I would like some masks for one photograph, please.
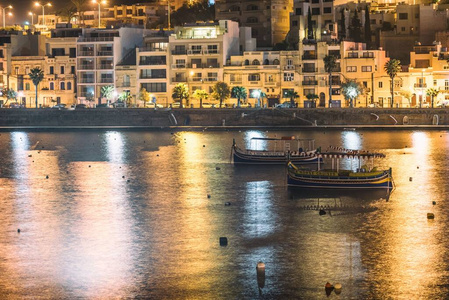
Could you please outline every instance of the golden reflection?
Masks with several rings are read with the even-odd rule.
[[[362,146],[362,141],[359,133],[355,131],[344,131],[341,133],[342,141],[342,147],[346,149],[356,150],[360,150]],[[365,163],[362,159],[359,163],[359,159],[342,159],[340,162],[342,168],[345,169],[353,169],[357,168]]]
[[[268,150],[267,148],[268,146],[267,141],[261,140],[251,140],[254,138],[260,138],[267,137],[265,132],[259,131],[252,130],[248,131],[245,131],[243,135],[244,143],[245,143],[246,149],[259,150]]]
[[[104,142],[107,152],[107,158],[109,162],[116,163],[123,163],[124,159],[124,147],[123,134],[120,132],[106,132],[104,135]]]

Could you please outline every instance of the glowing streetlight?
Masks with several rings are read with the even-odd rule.
[[[102,27],[101,26],[101,4],[105,4],[107,3],[106,0],[101,1],[99,0],[92,0],[92,3],[97,4],[98,4],[98,28]]]
[[[40,6],[42,7],[43,17],[43,24],[45,27],[45,6],[49,6],[49,7],[53,6],[50,4],[52,3],[42,4],[38,2],[35,2],[35,6],[37,7]]]
[[[34,13],[30,12],[27,14],[30,15],[32,20],[31,19],[31,24],[33,27],[34,23]]]
[[[2,8],[3,12],[3,28],[5,28],[5,22],[6,24],[5,19],[5,13],[6,15],[5,11],[6,9],[10,9],[14,8],[10,5],[6,7],[4,7]],[[9,16],[12,16],[12,13],[8,13]]]

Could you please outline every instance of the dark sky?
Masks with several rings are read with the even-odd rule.
[[[26,21],[31,22],[31,18],[27,13],[31,11],[37,14],[42,14],[42,8],[33,6],[35,1],[27,0],[4,0],[0,2],[2,6],[12,5],[14,7],[12,11],[14,15],[13,17],[7,17],[7,25],[17,24],[18,23],[22,24]],[[71,5],[72,4],[70,0],[49,0],[40,2],[45,3],[49,2],[54,6],[50,7],[45,7],[45,14],[49,13],[51,14],[67,5]],[[152,2],[142,0],[138,1],[126,0],[108,0],[108,4],[111,6],[121,4],[128,4],[139,3]],[[86,1],[88,7],[91,7],[92,10],[98,7],[90,0]],[[36,22],[37,16],[34,17],[34,22]],[[2,13],[1,9],[0,13]]]

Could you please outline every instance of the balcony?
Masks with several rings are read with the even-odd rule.
[[[172,69],[184,69],[186,68],[186,64],[175,64],[171,65]]]
[[[189,55],[202,55],[203,53],[203,51],[201,50],[188,50],[187,53]]]
[[[303,56],[302,54],[302,59],[305,60],[315,60],[317,59],[317,55],[315,54],[316,55],[312,54],[304,54]]]
[[[249,84],[252,85],[259,85],[260,84],[259,81],[249,81]]]
[[[231,79],[230,84],[234,85],[238,84],[242,84],[242,80],[241,79],[239,80],[232,80]]]
[[[79,80],[79,83],[91,84],[95,83],[95,82],[94,78],[85,78],[81,77]]]
[[[78,39],[78,42],[110,42],[114,40],[114,37],[82,37]]]
[[[318,85],[318,81],[316,80],[310,80],[306,81],[302,81],[302,85],[305,86],[314,86]]]
[[[206,77],[208,78],[204,78],[204,82],[217,82],[218,80],[218,78],[216,77]]]
[[[190,78],[190,81],[193,82],[202,82],[203,80],[203,78],[201,77],[194,77]]]
[[[295,66],[293,65],[287,65],[282,68],[285,70],[295,70]]]
[[[81,64],[79,65],[78,66],[78,70],[92,70],[94,69],[94,65],[92,64]]]
[[[427,84],[425,83],[415,83],[414,86],[414,88],[427,88]]]
[[[278,85],[278,83],[276,82],[264,82],[264,86],[271,87],[277,87]]]
[[[139,50],[139,52],[166,52],[167,50],[166,48],[162,48],[146,47],[140,47]]]
[[[97,54],[97,56],[113,56],[113,51],[98,51]]]
[[[175,82],[187,82],[186,78],[184,77],[175,77],[170,81]]]
[[[171,53],[173,55],[185,55],[187,54],[187,50],[172,50]]]
[[[205,50],[204,49],[203,54],[208,55],[219,54],[219,53],[218,49],[208,49],[210,50]]]
[[[90,57],[94,56],[94,51],[79,51],[77,54],[78,57],[82,56],[86,56]]]
[[[101,70],[107,69],[111,69],[115,68],[113,66],[113,64],[100,64],[96,67],[99,69],[103,69]]]
[[[165,73],[164,75],[158,75],[160,76],[154,75],[155,76],[146,75],[142,75],[141,74],[140,79],[166,79]]]
[[[302,71],[304,73],[314,73],[318,72],[318,68],[303,68]]]
[[[190,68],[196,69],[197,68],[220,68],[220,64],[216,63],[209,64],[205,63],[201,63],[203,64],[187,64],[187,67]]]
[[[112,78],[101,78],[100,81],[100,83],[113,83],[114,81],[114,79]]]

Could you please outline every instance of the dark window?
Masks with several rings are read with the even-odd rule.
[[[55,67],[51,66],[49,68],[49,74],[54,74],[54,68]]]
[[[75,58],[76,56],[76,48],[70,48],[69,51],[69,57],[71,58]]]
[[[65,90],[65,82],[61,82],[60,85],[60,90]]]
[[[52,54],[53,58],[55,56],[64,56],[65,54],[65,49],[63,48],[53,48],[52,50]]]
[[[126,12],[126,14],[132,14],[132,9],[127,9]]]
[[[54,90],[54,83],[52,82],[50,82],[49,87],[50,90]]]
[[[292,21],[292,26],[296,26],[294,27],[298,26],[298,21]]]
[[[296,8],[296,15],[301,15],[302,13],[302,9],[300,8]]]
[[[323,13],[326,14],[328,14],[332,12],[332,7],[324,7],[323,9]]]
[[[320,8],[312,8],[312,15],[320,15]]]
[[[122,10],[117,10],[117,15],[122,15]]]
[[[145,70],[141,70],[140,78],[143,79],[157,79],[166,78],[166,69],[143,69]]]
[[[240,7],[236,5],[234,5],[230,7],[229,10],[231,12],[235,12],[240,11]]]
[[[67,90],[71,90],[72,88],[72,83],[71,82],[67,82]]]
[[[313,1],[311,2],[315,4],[321,2],[318,0],[312,0]]]
[[[60,74],[64,74],[65,70],[65,67],[64,66],[60,66]]]
[[[258,23],[258,18],[256,17],[248,17],[247,19],[247,23]]]
[[[140,65],[165,65],[166,63],[166,56],[141,56],[140,59]]]
[[[248,11],[253,11],[258,10],[258,6],[256,5],[248,5],[247,8]]]
[[[142,83],[141,85],[141,89],[144,88],[145,88],[147,92],[166,92],[166,83]]]
[[[408,13],[399,13],[399,20],[407,20],[408,18]]]
[[[71,74],[75,74],[76,71],[75,66],[71,66]]]

